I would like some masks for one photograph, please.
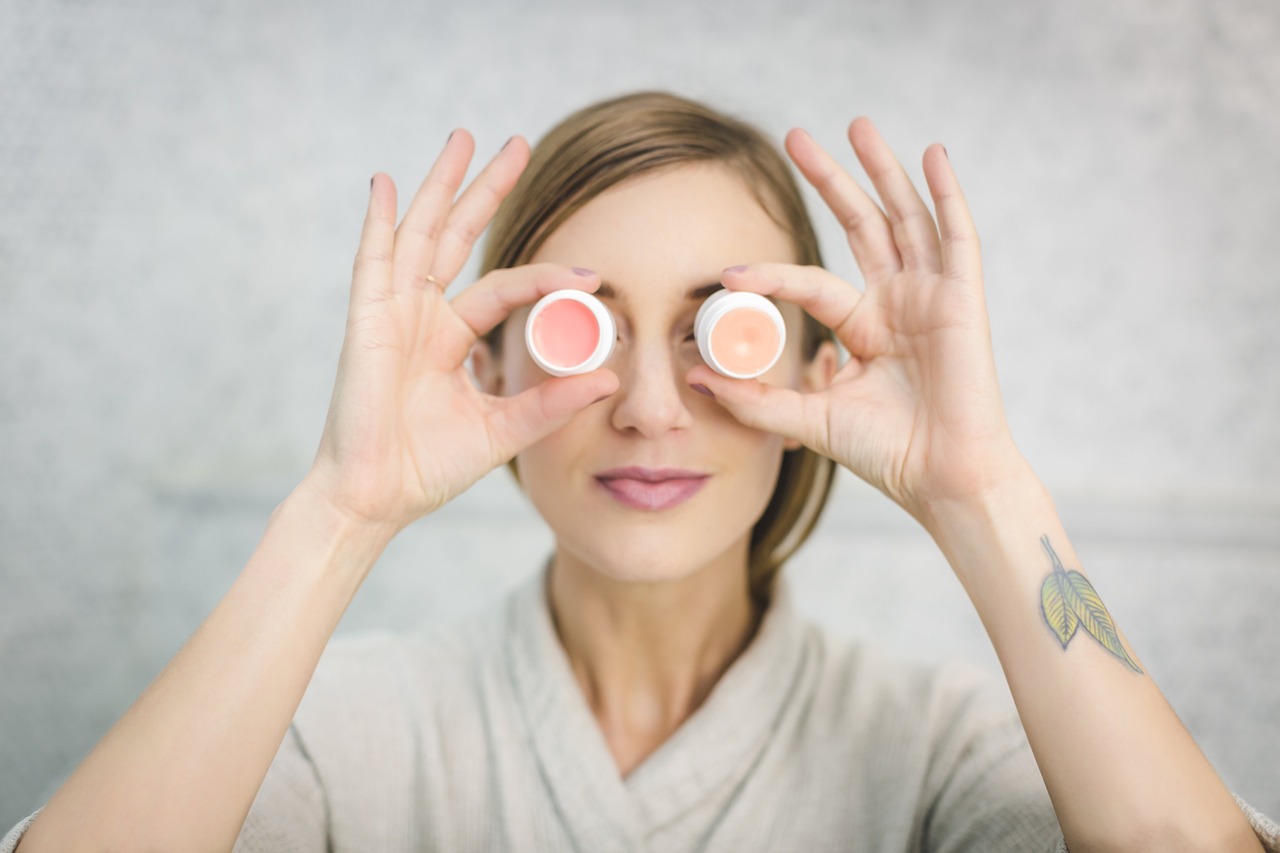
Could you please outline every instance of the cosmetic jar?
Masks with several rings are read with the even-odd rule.
[[[532,308],[525,325],[525,340],[528,351],[536,363],[546,372],[556,376],[567,376],[589,372],[601,366],[612,352],[616,336],[614,321],[606,306],[594,295],[574,289],[563,289],[545,295]]]
[[[699,349],[704,361],[720,374],[738,379],[754,378],[768,371],[780,357],[785,343],[785,323],[776,305],[763,296],[755,293],[723,289],[715,292],[702,303],[695,317],[694,329]]]

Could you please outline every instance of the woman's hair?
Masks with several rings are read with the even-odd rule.
[[[782,155],[757,128],[694,101],[663,91],[636,92],[602,101],[576,111],[550,130],[532,150],[530,162],[495,215],[484,249],[480,274],[528,263],[551,232],[591,200],[619,183],[646,172],[693,163],[718,163],[740,176],[770,218],[790,235],[799,265],[823,265],[817,239],[794,176]],[[747,563],[751,597],[763,606],[771,600],[777,571],[810,535],[829,496],[834,479],[835,462],[803,446],[785,453],[777,482],[766,509],[752,530]],[[835,340],[832,332],[805,313],[801,344],[804,360],[811,361],[823,339]],[[500,353],[502,325],[485,336],[495,357]],[[519,482],[515,459],[508,466]]]

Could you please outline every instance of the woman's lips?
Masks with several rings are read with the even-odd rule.
[[[649,481],[624,477],[596,478],[598,482],[620,502],[635,509],[650,510],[661,510],[673,507],[683,502],[702,488],[708,478],[706,475],[696,477],[680,477],[654,481]]]

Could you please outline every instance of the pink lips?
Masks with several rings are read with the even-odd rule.
[[[661,510],[676,506],[690,497],[702,488],[710,475],[681,469],[650,469],[639,467],[629,467],[609,470],[596,475],[597,481],[620,502],[635,509],[650,510]]]

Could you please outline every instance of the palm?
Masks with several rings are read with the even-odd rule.
[[[511,445],[505,420],[511,416],[505,401],[480,392],[463,363],[477,337],[442,295],[422,321],[423,334],[437,343],[433,348],[419,348],[408,364],[404,418],[395,421],[401,428],[399,470],[392,473],[403,485],[403,500],[419,503],[432,512],[476,481],[481,476],[510,458],[516,448]]]
[[[994,379],[980,357],[986,345],[987,326],[982,304],[966,290],[938,276],[904,270],[884,280],[872,280],[841,339],[852,356],[826,391],[829,429],[826,452],[900,503],[911,505],[921,501],[926,490],[936,496],[959,493],[973,481],[974,447],[1003,438],[1003,420]]]
[[[421,370],[418,378],[411,376],[408,384],[415,389],[409,400],[404,423],[403,444],[405,448],[401,462],[401,475],[410,493],[420,492],[424,506],[434,509],[471,484],[479,476],[504,461],[505,449],[494,440],[487,427],[490,408],[464,368],[433,364],[432,369]]]
[[[485,430],[485,404],[459,360],[443,357],[465,344],[456,330],[461,323],[441,296],[434,297],[437,304],[422,318],[371,318],[355,330],[350,340],[348,374],[365,378],[364,382],[351,382],[341,389],[348,395],[337,411],[350,414],[347,423],[337,423],[332,454],[347,472],[364,471],[369,482],[351,482],[353,491],[369,491],[368,497],[346,496],[347,503],[361,502],[360,513],[372,517],[393,515],[397,507],[413,506],[429,512],[443,504],[495,464],[489,464],[499,452]],[[424,338],[432,340],[432,347],[415,347],[413,339],[420,324]],[[362,417],[361,412],[379,415]]]

